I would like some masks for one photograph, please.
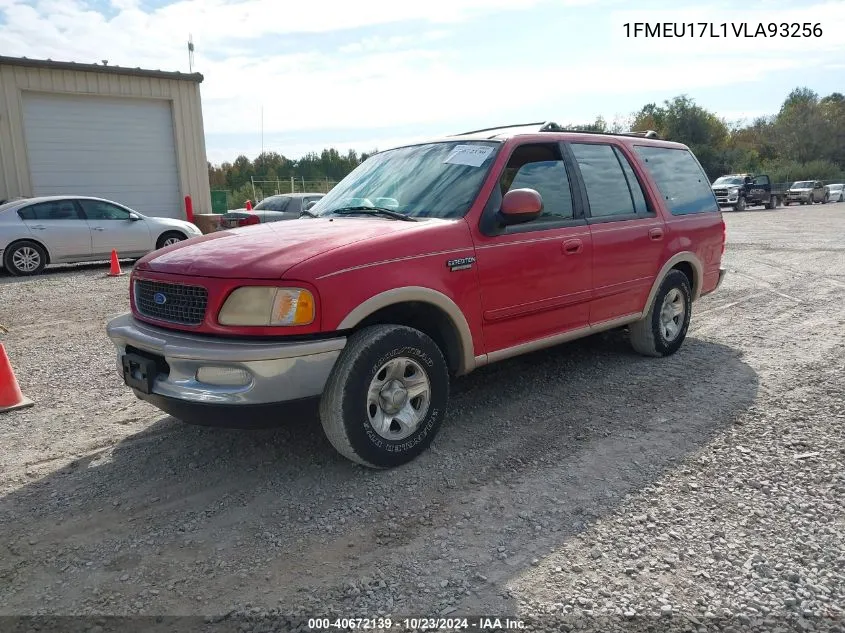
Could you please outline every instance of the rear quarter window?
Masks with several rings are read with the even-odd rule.
[[[717,212],[719,208],[707,176],[691,152],[685,149],[644,146],[636,146],[636,151],[644,163],[646,169],[658,187],[668,209],[672,215],[681,215],[710,212]]]

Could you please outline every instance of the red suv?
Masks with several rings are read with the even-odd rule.
[[[566,132],[549,123],[482,130],[384,151],[367,159],[300,219],[217,232],[161,249],[142,258],[133,269],[130,286],[131,313],[110,321],[107,332],[118,349],[118,370],[136,395],[185,422],[235,427],[284,418],[290,404],[319,397],[320,418],[328,439],[345,457],[370,467],[392,467],[413,459],[429,445],[447,414],[451,376],[466,374],[483,365],[613,328],[627,326],[634,350],[653,357],[676,353],[685,338],[694,301],[720,286],[726,229],[708,178],[687,146],[653,138],[654,133],[607,135]]]

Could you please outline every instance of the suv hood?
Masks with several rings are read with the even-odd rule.
[[[787,191],[794,192],[808,192],[812,191],[812,188],[791,188]]]
[[[280,279],[292,267],[318,255],[364,240],[374,239],[395,233],[417,230],[425,227],[428,221],[408,222],[388,219],[355,217],[357,218],[309,218],[262,224],[213,233],[152,252],[140,260],[135,266],[136,270],[206,277],[254,279]]]

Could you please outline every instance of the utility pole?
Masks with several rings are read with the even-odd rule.
[[[189,72],[193,72],[192,67],[193,69],[194,53],[194,45],[192,40],[192,36],[193,35],[189,34],[188,46],[189,68]]]

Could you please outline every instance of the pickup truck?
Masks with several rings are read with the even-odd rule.
[[[783,193],[774,189],[768,175],[731,174],[720,177],[711,185],[720,207],[730,207],[737,211],[744,211],[747,206],[761,205],[773,209],[780,206],[783,201]]]
[[[326,436],[340,454],[370,468],[389,468],[412,460],[427,448],[449,415],[450,380],[495,362],[612,329],[626,328],[633,348],[644,356],[663,357],[676,353],[687,335],[693,302],[717,289],[724,275],[725,223],[702,167],[686,145],[655,139],[653,133],[603,134],[564,131],[553,122],[473,131],[386,150],[369,157],[300,219],[256,225],[208,234],[165,248],[138,261],[130,274],[129,312],[108,322],[107,333],[115,345],[117,373],[134,394],[187,423],[241,427],[292,420],[307,422],[298,403],[315,403]]]

